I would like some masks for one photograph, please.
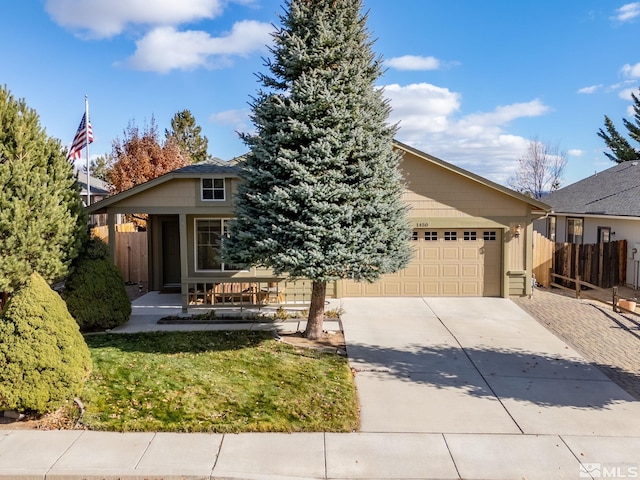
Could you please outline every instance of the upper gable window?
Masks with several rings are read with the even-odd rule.
[[[225,180],[222,178],[201,178],[201,199],[204,201],[225,201]]]

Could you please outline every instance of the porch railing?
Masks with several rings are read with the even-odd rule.
[[[200,279],[189,279],[184,286],[183,291],[183,304],[191,308],[246,307],[301,305],[310,304],[312,282],[307,280],[290,281],[278,279],[215,279],[207,282]]]

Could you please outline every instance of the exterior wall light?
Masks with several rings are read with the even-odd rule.
[[[519,238],[521,233],[521,228],[522,228],[520,224],[519,224],[513,227],[513,234],[515,238]]]

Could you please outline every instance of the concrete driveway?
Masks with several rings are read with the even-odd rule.
[[[379,432],[489,434],[537,434],[591,436],[635,436],[640,432],[640,404],[572,349],[552,334],[510,300],[498,298],[343,298],[343,324],[351,365],[354,370],[361,406],[361,432]]]

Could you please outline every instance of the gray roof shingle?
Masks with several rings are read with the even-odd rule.
[[[239,172],[238,159],[234,159],[229,161],[225,161],[217,158],[210,158],[204,161],[186,166],[175,170],[170,173],[189,174],[236,174]]]
[[[633,161],[620,163],[608,169],[551,193],[540,200],[551,206],[556,213],[567,213],[640,217],[640,162]]]

